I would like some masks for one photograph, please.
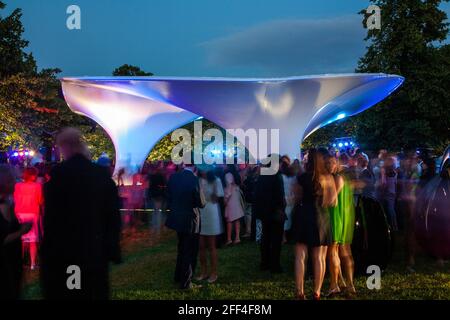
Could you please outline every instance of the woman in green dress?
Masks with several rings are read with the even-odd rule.
[[[336,158],[331,156],[326,159],[327,170],[334,175],[337,193],[336,206],[329,208],[330,218],[332,228],[333,244],[328,247],[328,255],[330,275],[330,288],[329,295],[331,296],[341,292],[339,285],[339,278],[346,288],[347,292],[351,294],[355,293],[353,282],[354,264],[351,252],[351,245],[353,237],[355,218],[354,199],[351,185],[338,171],[339,166]]]

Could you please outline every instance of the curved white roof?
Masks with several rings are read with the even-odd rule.
[[[279,78],[190,78],[168,77],[82,77],[61,79],[64,95],[69,106],[73,111],[89,117],[101,125],[109,134],[115,146],[117,168],[140,166],[156,143],[164,136],[175,129],[201,116],[208,119],[226,129],[279,129],[280,139],[280,153],[295,157],[299,154],[301,141],[317,129],[342,118],[354,115],[367,109],[387,97],[402,84],[404,78],[396,75],[376,74],[336,74]]]

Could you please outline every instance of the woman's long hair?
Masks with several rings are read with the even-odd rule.
[[[314,187],[314,192],[316,196],[322,194],[321,186],[319,182],[320,176],[325,173],[325,164],[324,159],[322,153],[315,148],[308,149],[308,156],[307,161],[305,165],[305,171],[312,175],[312,179]]]
[[[234,181],[235,184],[240,187],[241,185],[241,178],[238,171],[237,170],[235,165],[233,164],[228,164],[227,167],[227,173],[231,173],[233,175]]]
[[[325,158],[330,155],[326,149],[318,148],[315,154],[314,167],[314,179],[318,179],[322,176],[328,174],[325,163]]]
[[[216,176],[213,170],[210,170],[206,172],[206,179],[209,184],[213,184],[215,182],[216,178]]]

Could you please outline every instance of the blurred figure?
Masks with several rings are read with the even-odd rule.
[[[308,160],[305,166],[305,172],[298,177],[298,199],[293,214],[293,237],[296,243],[295,250],[295,269],[296,291],[296,298],[300,300],[305,300],[304,287],[304,280],[308,250],[309,247],[312,252],[312,258],[314,278],[313,300],[320,300],[321,291],[326,269],[326,260],[327,248],[332,242],[332,233],[328,208],[336,205],[337,198],[336,187],[333,176],[326,171],[324,156],[328,153],[319,152],[316,148],[308,151]]]
[[[200,221],[200,213],[199,208],[203,208],[205,204],[203,193],[201,191],[199,181],[195,174],[196,170],[194,165],[189,164],[185,166],[184,170],[176,173],[171,176],[168,184],[168,206],[170,210],[166,222],[167,227],[177,232],[178,241],[177,258],[174,280],[179,284],[181,289],[190,289],[196,287],[192,283],[192,277],[195,271],[199,245]]]
[[[329,207],[333,239],[333,243],[328,248],[328,256],[330,275],[330,290],[327,296],[333,296],[341,292],[339,285],[339,277],[348,294],[356,294],[355,288],[353,283],[354,263],[350,246],[352,242],[355,222],[355,212],[353,194],[350,184],[338,170],[339,168],[337,160],[332,156],[326,157],[326,167],[329,173],[333,175],[336,187],[337,197],[337,202],[335,206]],[[342,272],[345,277],[342,279]]]
[[[213,283],[218,279],[217,266],[216,236],[223,233],[223,227],[218,199],[224,196],[224,191],[220,179],[215,176],[213,171],[203,172],[200,175],[200,186],[205,198],[205,207],[200,209],[201,224],[200,239],[200,255],[201,273],[197,280],[208,280],[208,283]],[[206,251],[208,250],[210,257],[210,261],[211,267],[209,274],[207,270],[207,262]]]
[[[284,194],[286,205],[285,210],[286,220],[284,224],[284,229],[283,242],[286,243],[287,241],[287,233],[291,230],[292,224],[292,212],[295,202],[295,197],[294,190],[296,183],[296,178],[294,174],[294,168],[287,162],[282,162],[280,166],[280,170],[282,177],[283,182]]]
[[[416,194],[415,211],[415,231],[416,239],[421,247],[426,253],[435,258],[438,266],[443,268],[444,264],[444,260],[450,258],[450,212],[449,208],[450,198],[450,182],[449,178],[450,168],[450,162],[449,158],[450,152],[449,146],[445,151],[443,156],[439,175],[434,175],[434,161],[428,156],[422,156],[422,161],[421,166],[423,171],[419,183]]]
[[[113,169],[111,160],[106,153],[102,153],[99,158],[98,158],[96,163],[100,166],[105,168],[112,177],[113,172]]]
[[[421,159],[420,165],[421,169],[421,174],[419,182],[419,186],[420,188],[424,188],[426,184],[432,180],[436,175],[436,167],[435,163],[433,159],[427,156],[423,156]]]
[[[369,158],[364,154],[360,154],[357,159],[358,173],[357,184],[355,187],[355,196],[362,195],[368,197],[375,198],[375,177],[373,173],[369,168]]]
[[[3,164],[7,164],[8,162],[8,153],[5,151],[0,151],[0,165]]]
[[[51,178],[44,188],[45,209],[44,218],[44,234],[41,253],[42,261],[41,279],[44,297],[48,299],[109,299],[109,261],[120,262],[120,218],[118,192],[114,182],[104,168],[92,163],[88,157],[87,148],[82,139],[81,133],[76,129],[66,128],[59,133],[56,143],[59,147],[64,158],[63,162],[53,168]],[[80,289],[70,290],[67,284],[70,273],[69,266],[78,266],[80,273]]]
[[[43,202],[42,185],[36,181],[38,174],[38,169],[31,167],[24,170],[23,178],[24,182],[16,183],[14,194],[15,212],[17,217],[21,223],[28,223],[32,225],[31,231],[22,236],[22,242],[24,246],[23,252],[25,253],[27,248],[29,250],[31,271],[35,269],[37,265],[36,262],[38,250],[38,244],[40,241],[40,233],[39,228],[41,212]],[[27,244],[28,248],[24,245]]]
[[[147,196],[150,201],[152,209],[156,212],[161,212],[165,210],[166,203],[167,183],[165,176],[162,169],[158,168],[154,172],[150,173],[148,178],[149,184],[148,192]]]
[[[420,172],[417,155],[413,152],[410,152],[401,162],[400,172],[398,186],[399,184],[399,192],[397,202],[397,206],[403,219],[403,223],[405,236],[405,251],[406,269],[410,272],[415,272],[414,268],[415,264],[415,255],[416,247],[414,229],[414,209],[416,206],[416,196],[417,188],[420,178]]]
[[[256,187],[260,173],[260,166],[258,165],[253,167],[247,179],[248,181],[246,183],[251,185],[251,187],[244,187],[248,190],[246,192],[250,194],[251,200],[251,239],[255,241],[259,244],[261,243],[262,233],[262,223],[260,218],[258,218],[258,214],[256,211]]]
[[[279,170],[276,175],[260,175],[256,184],[254,205],[255,207],[256,218],[262,221],[261,256],[261,270],[269,270],[273,273],[279,273],[283,272],[280,262],[281,247],[283,239],[284,225],[286,219],[285,210],[286,205],[284,192],[283,179]],[[271,166],[269,162],[266,166]],[[271,160],[275,157],[270,156]]]
[[[299,159],[294,159],[293,163],[292,164],[293,175],[296,176],[300,175],[302,172],[302,167]]]
[[[125,174],[125,168],[121,168],[118,170],[117,177],[117,184],[119,187],[124,186],[124,180],[123,178]]]
[[[132,185],[127,187],[131,188],[130,189],[130,195],[129,202],[132,212],[134,223],[135,229],[139,225],[148,225],[148,216],[141,211],[145,206],[145,198],[147,186],[146,183],[147,183],[146,176],[143,175],[140,169],[137,169],[137,173],[133,174],[132,181]]]
[[[225,205],[225,217],[227,221],[227,240],[226,245],[234,244],[235,245],[240,243],[240,220],[244,215],[245,204],[241,193],[240,186],[240,177],[234,165],[229,165],[227,168],[227,173],[225,174],[225,178],[226,186],[224,191],[225,193],[224,199]],[[235,239],[236,240],[232,241],[232,237],[233,227],[235,232]]]
[[[4,164],[0,164],[0,300],[11,299],[15,300],[20,298],[20,294],[22,275],[22,249],[21,238],[24,234],[28,233],[31,228],[31,224],[26,223],[21,225],[15,216],[13,207],[12,196],[14,190],[15,178],[10,166]]]
[[[244,237],[254,238],[253,233],[254,235],[255,220],[253,216],[253,209],[255,188],[257,177],[257,172],[258,168],[255,166],[248,167],[247,173],[244,180],[242,189],[244,196],[246,208],[245,206],[245,233]]]
[[[226,185],[225,180],[225,171],[223,165],[215,165],[213,169],[213,171],[216,177],[220,179],[220,180],[224,189]],[[222,222],[222,223],[225,229],[227,222],[225,215],[225,204],[224,197],[220,197],[218,200],[219,205],[221,214]],[[227,235],[225,231],[223,234],[219,235],[217,241],[217,245],[219,248],[223,246],[227,241]]]
[[[394,157],[386,157],[380,170],[380,180],[378,194],[380,202],[381,201],[386,212],[388,221],[392,231],[398,231],[398,226],[397,215],[395,210],[395,206],[397,187],[397,173],[395,164],[396,164]]]
[[[342,172],[346,177],[352,185],[355,185],[358,179],[358,168],[357,164],[358,164],[356,156],[347,156],[346,163],[346,164],[343,168]]]
[[[132,232],[136,230],[136,229],[140,223],[146,223],[146,219],[140,216],[139,210],[144,208],[145,189],[145,185],[143,176],[139,173],[135,173],[132,177],[132,185],[121,185],[120,184],[118,188],[121,202],[121,207],[125,213],[122,215],[123,225],[127,230]],[[142,219],[137,219],[140,217]]]
[[[384,167],[384,163],[388,155],[387,150],[383,149],[382,148],[379,152],[378,156],[374,161],[373,165],[372,166],[372,171],[375,177],[375,184],[376,198],[380,200],[380,192],[382,181],[382,172]]]

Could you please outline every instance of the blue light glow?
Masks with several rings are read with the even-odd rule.
[[[343,144],[346,146],[350,145],[346,142]]]
[[[341,143],[338,144],[339,147],[343,147],[343,144]]]
[[[346,114],[345,113],[341,113],[337,115],[336,119],[338,120],[342,119],[346,117]]]
[[[19,155],[18,152],[14,152],[13,155],[15,157],[17,157]]]
[[[234,148],[230,148],[232,149],[227,149],[226,151],[226,155],[229,156],[233,156],[234,154]]]

